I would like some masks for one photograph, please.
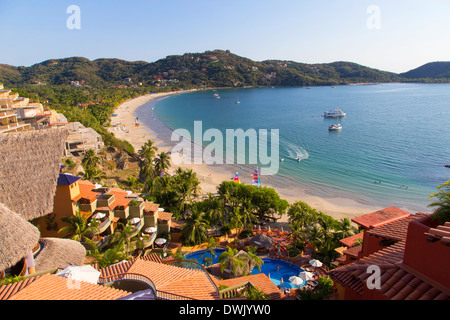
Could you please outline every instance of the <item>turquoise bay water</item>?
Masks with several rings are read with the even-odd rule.
[[[305,187],[312,194],[329,197],[345,197],[370,205],[389,206],[393,205],[418,211],[431,211],[425,206],[431,201],[427,198],[441,184],[450,178],[450,169],[443,166],[450,163],[450,84],[379,84],[371,85],[300,88],[257,88],[216,90],[222,99],[215,99],[212,91],[195,92],[171,96],[158,102],[154,111],[156,117],[171,129],[186,128],[193,134],[193,121],[202,121],[204,131],[210,128],[217,128],[225,134],[225,129],[279,129],[280,137],[279,154],[286,160],[280,164],[278,175],[269,178],[285,186],[297,184]],[[336,123],[336,119],[323,119],[323,112],[335,108],[342,108],[348,115],[340,121],[344,128],[339,132],[328,132],[328,125]],[[137,111],[145,125],[148,108],[144,106]],[[302,161],[296,162],[298,156]],[[239,98],[240,104],[235,103]]]

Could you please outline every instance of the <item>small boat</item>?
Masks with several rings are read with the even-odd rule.
[[[347,114],[340,109],[336,109],[331,111],[325,112],[324,113],[324,118],[334,118],[345,117],[346,115]]]
[[[329,131],[337,131],[342,129],[342,125],[340,124],[334,124],[329,126]]]
[[[235,101],[236,104],[240,104],[239,97],[238,98],[236,102]]]
[[[280,162],[284,162],[284,158],[282,158],[281,157]]]
[[[119,116],[117,115],[119,114],[115,113],[111,115],[113,116],[111,117],[114,117]]]

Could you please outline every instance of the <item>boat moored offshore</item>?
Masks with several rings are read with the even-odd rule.
[[[335,118],[342,117],[346,116],[346,113],[340,109],[334,109],[334,110],[326,112],[325,111],[323,116],[326,118]]]

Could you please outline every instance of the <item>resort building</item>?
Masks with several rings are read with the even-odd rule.
[[[353,219],[357,223],[364,229],[363,242],[357,260],[333,270],[329,274],[334,281],[339,299],[352,300],[450,300],[450,277],[447,272],[450,268],[450,224],[441,225],[429,214],[422,213],[410,214],[396,208],[388,208],[383,210]],[[372,278],[372,272],[376,273]]]
[[[53,203],[67,131],[62,129],[54,130],[31,131],[16,133],[7,133],[0,135],[0,160],[2,164],[0,168],[0,253],[0,278],[10,275],[25,275],[71,264],[82,264],[85,258],[86,251],[80,243],[65,239],[41,238],[39,229],[29,222],[48,214],[53,210]]]
[[[117,188],[103,187],[81,179],[81,178],[61,171],[57,183],[53,211],[36,221],[43,235],[49,237],[61,237],[65,236],[57,231],[67,225],[62,219],[66,217],[75,216],[78,211],[89,220],[97,220],[99,232],[92,240],[101,247],[115,231],[119,224],[132,226],[133,232],[129,238],[138,236],[142,242],[143,249],[154,246],[154,241],[158,235],[170,233],[172,214],[161,211],[158,204],[140,200],[139,195]]]
[[[2,111],[4,112],[0,112],[0,133],[7,133],[23,131],[31,130],[31,128],[30,124],[27,124],[23,122],[19,122],[17,114],[10,111]]]
[[[85,127],[79,122],[71,122],[65,126],[69,131],[69,135],[65,143],[65,156],[68,156],[70,154],[77,156],[85,152],[86,150],[91,149],[97,152],[105,146],[100,135],[94,129]]]

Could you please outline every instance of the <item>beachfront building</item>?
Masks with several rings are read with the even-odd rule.
[[[92,149],[96,153],[104,147],[104,144],[100,135],[94,129],[85,127],[79,122],[71,122],[64,126],[69,130],[69,135],[65,143],[65,156],[71,155],[77,156],[81,154],[90,149]]]
[[[65,139],[68,132],[60,128],[59,130],[28,131],[17,133],[6,133],[0,135],[0,191],[0,278],[10,275],[25,275],[71,264],[78,264],[83,263],[86,253],[84,247],[77,242],[65,239],[42,238],[38,228],[34,226],[31,222],[49,213],[53,208],[53,203]]]
[[[32,130],[30,124],[27,124],[23,122],[18,122],[18,117],[16,113],[9,111],[2,111],[4,112],[0,112],[0,133],[7,133]]]
[[[339,299],[352,300],[450,300],[450,277],[448,273],[450,269],[450,224],[441,225],[429,214],[422,213],[410,214],[392,208],[384,212],[379,212],[359,217],[354,219],[365,228],[362,247],[357,260],[333,270],[329,273],[335,284]],[[382,223],[382,217],[389,221]],[[375,274],[376,278],[371,276]]]
[[[138,195],[118,188],[101,187],[79,177],[60,171],[54,201],[53,211],[35,222],[40,228],[42,234],[48,237],[64,237],[58,230],[67,225],[62,218],[75,216],[78,211],[89,221],[96,219],[99,231],[92,239],[98,246],[102,246],[120,225],[131,225],[134,231],[128,236],[132,238],[138,236],[142,243],[143,249],[152,247],[157,235],[170,233],[172,213],[161,212],[158,204],[141,200]]]

